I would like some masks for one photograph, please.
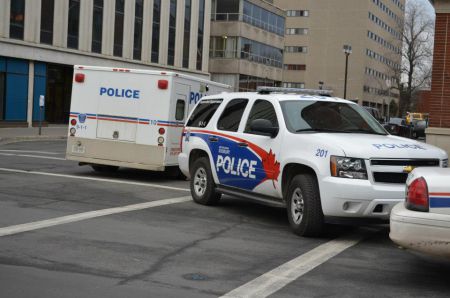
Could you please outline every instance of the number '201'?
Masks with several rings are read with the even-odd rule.
[[[321,149],[317,149],[316,155],[315,156],[319,157],[323,157],[323,158],[327,157],[328,153],[328,151],[326,150]]]

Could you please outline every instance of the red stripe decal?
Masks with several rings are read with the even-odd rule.
[[[431,193],[430,191],[429,195],[438,196],[450,196],[450,193],[439,192],[435,192]]]

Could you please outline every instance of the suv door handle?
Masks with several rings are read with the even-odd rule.
[[[210,142],[218,142],[219,139],[218,138],[213,136],[209,136],[209,138],[208,138]]]
[[[238,145],[240,147],[248,147],[248,143],[244,142],[239,142]]]

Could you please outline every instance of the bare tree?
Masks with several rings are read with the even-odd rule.
[[[400,69],[391,66],[390,73],[395,79],[394,87],[398,90],[400,95],[399,108],[399,112],[400,116],[404,115],[411,107],[414,93],[424,87],[430,86],[434,35],[434,21],[433,16],[429,15],[422,4],[412,0],[408,0],[406,4],[404,21],[398,24],[398,31],[401,32],[398,42],[401,42],[402,46],[401,54],[402,60]]]

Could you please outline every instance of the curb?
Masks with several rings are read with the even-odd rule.
[[[46,141],[63,140],[67,139],[67,136],[20,136],[22,137],[5,138],[1,138],[0,136],[0,145],[8,144],[12,143],[30,141]]]

